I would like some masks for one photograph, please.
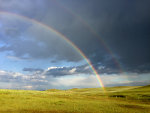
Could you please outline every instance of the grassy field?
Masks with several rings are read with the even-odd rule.
[[[67,90],[57,90],[53,89],[45,91],[40,91],[18,90],[7,90],[1,89],[0,92],[0,113],[150,113],[150,86],[123,86],[121,87],[114,87],[104,88],[106,89],[105,93],[101,88],[92,88],[76,89],[78,88]]]

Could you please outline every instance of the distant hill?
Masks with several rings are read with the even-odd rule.
[[[48,91],[55,92],[59,91],[63,91],[59,89],[47,89],[49,90],[45,90]]]

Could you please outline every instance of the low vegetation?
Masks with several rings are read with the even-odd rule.
[[[105,92],[100,88],[88,88],[80,89],[76,88],[68,90],[62,90],[52,89],[44,91],[40,91],[20,90],[9,90],[1,89],[0,92],[0,113],[150,113],[150,86],[124,86],[120,87],[111,87],[105,88]]]

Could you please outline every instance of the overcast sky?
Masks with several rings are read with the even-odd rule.
[[[94,73],[86,61],[75,48],[55,32],[45,27],[45,25],[62,34],[78,47],[85,55],[99,74],[105,86],[139,85],[146,85],[150,83],[150,13],[149,0],[140,1],[142,0],[133,1],[129,0],[63,0],[0,0],[0,88],[21,89],[30,89],[43,90],[51,88],[67,89],[76,87],[80,88],[87,87],[101,87]]]

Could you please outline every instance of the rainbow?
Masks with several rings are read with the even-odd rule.
[[[2,11],[0,11],[0,15],[5,15],[12,16],[25,20],[25,21],[29,21],[35,24],[37,24],[42,27],[56,34],[61,38],[67,42],[72,48],[80,54],[83,59],[87,62],[91,69],[94,73],[95,74],[100,85],[105,92],[103,81],[102,83],[102,81],[99,74],[98,73],[92,64],[81,50],[72,42],[65,36],[64,35],[53,28],[36,20],[34,19],[28,18],[28,17],[13,13]]]
[[[121,65],[115,57],[115,56],[108,46],[102,38],[100,38],[99,34],[93,29],[92,29],[88,23],[78,15],[74,12],[68,8],[66,7],[62,4],[56,0],[52,2],[56,2],[54,3],[59,6],[59,7],[63,9],[68,13],[73,16],[87,28],[100,42],[103,46],[105,50],[109,53],[109,56],[110,54],[115,64],[118,68],[121,74],[122,72],[123,74],[123,70],[121,69],[123,69]]]

